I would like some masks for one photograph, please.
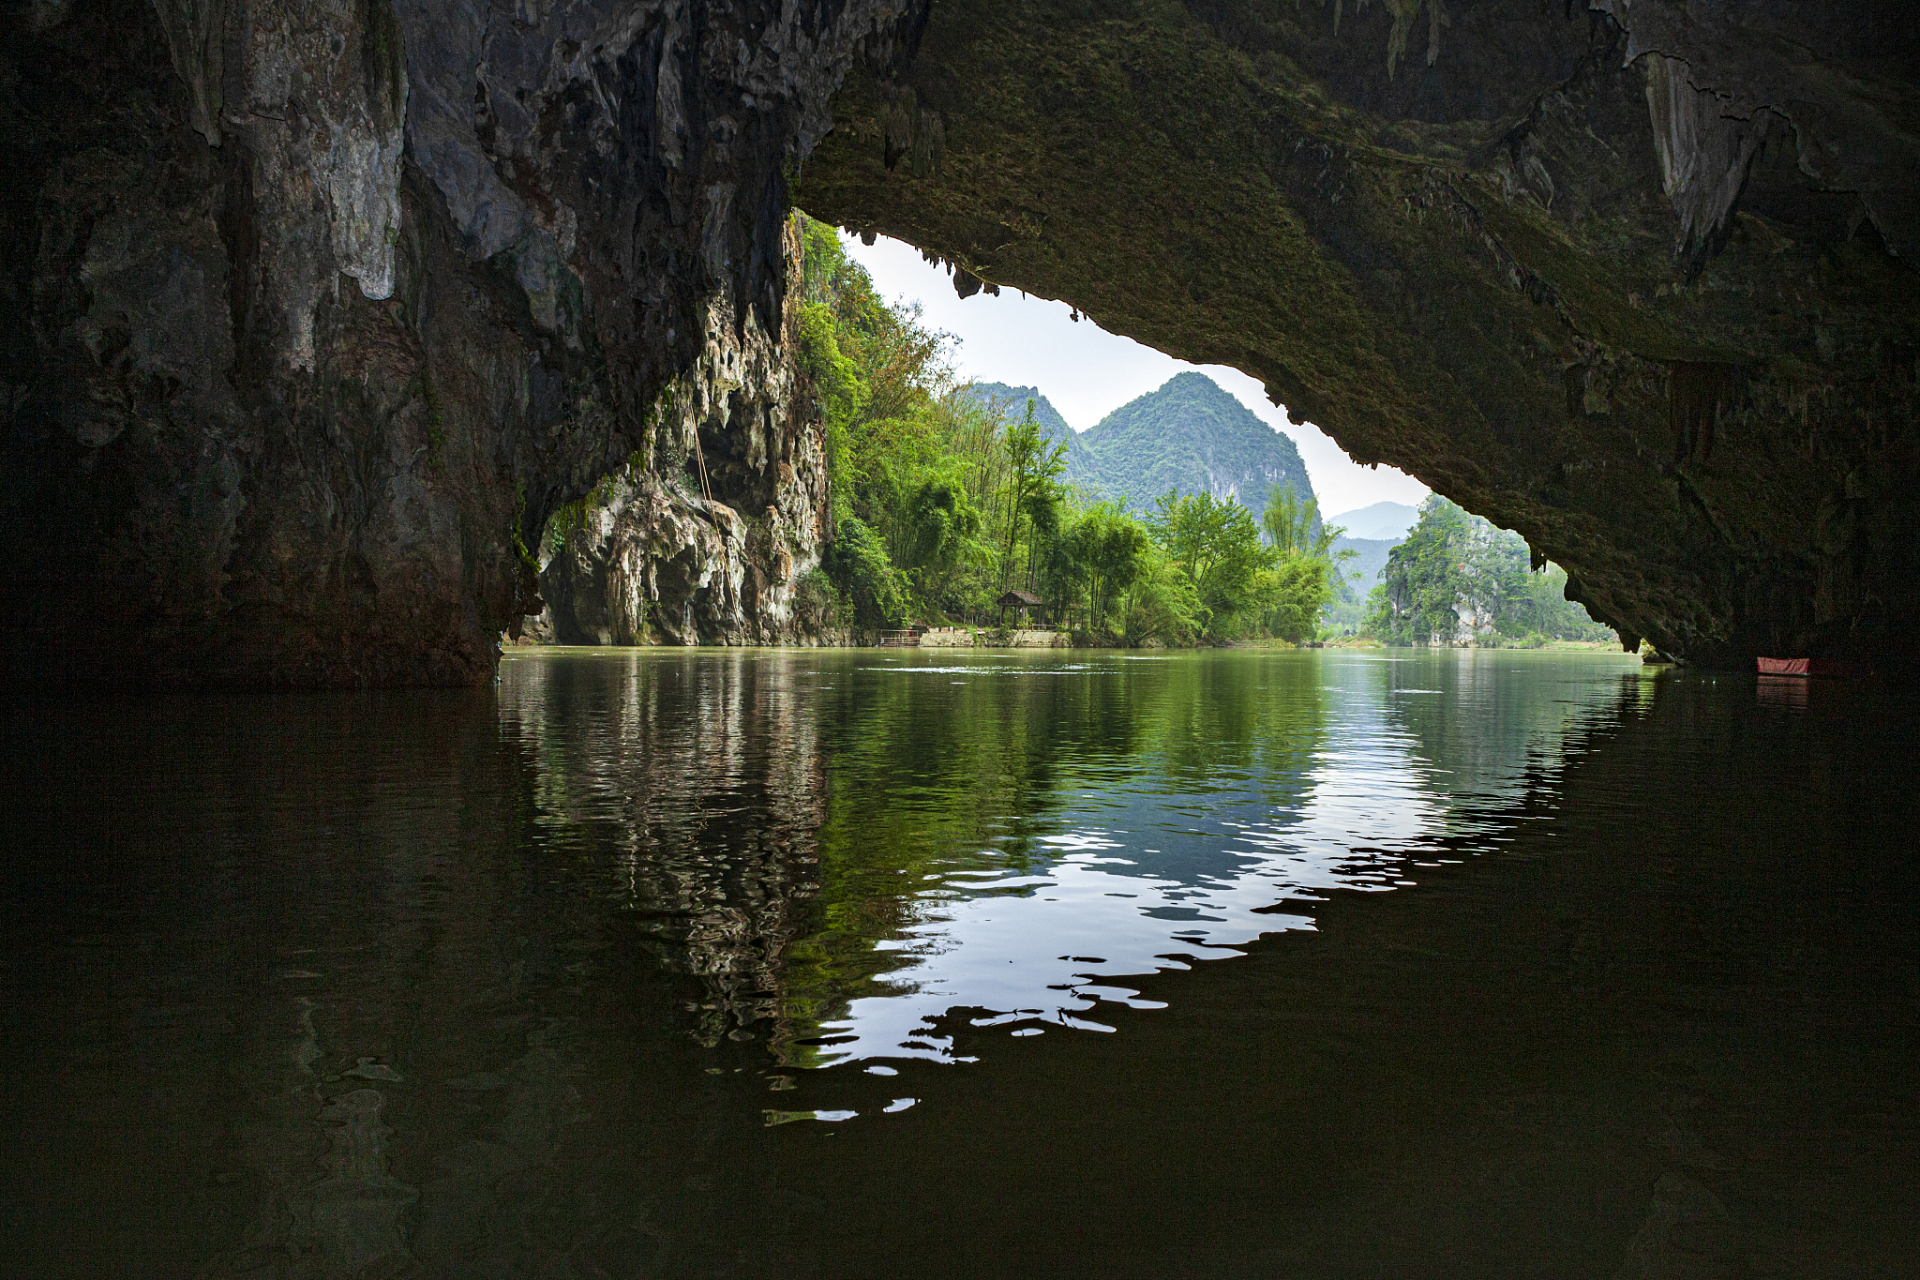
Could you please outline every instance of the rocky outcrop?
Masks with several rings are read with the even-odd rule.
[[[1071,301],[1106,326],[1187,358],[1242,367],[1363,460],[1398,464],[1564,565],[1596,615],[1672,654],[1737,665],[1758,651],[1911,657],[1920,631],[1915,474],[1920,26],[1901,0],[1692,0],[1085,3],[887,0],[582,0],[566,5],[364,0],[301,8],[279,0],[27,0],[0,16],[0,106],[10,174],[0,209],[0,599],[12,624],[8,668],[32,677],[258,686],[473,682],[488,677],[499,631],[537,604],[535,537],[548,516],[639,456],[652,460],[656,557],[697,542],[710,605],[683,612],[682,634],[781,634],[780,603],[764,603],[782,537],[753,538],[759,507],[711,495],[744,517],[735,575],[724,521],[657,456],[652,407],[723,335],[781,331],[788,200],[850,227],[898,235],[952,262],[961,294],[1004,284]]]
[[[693,371],[675,382],[657,407],[647,449],[579,502],[563,508],[549,521],[548,554],[538,578],[552,640],[565,644],[728,644],[819,643],[836,621],[809,586],[831,527],[827,473],[821,424],[796,376],[790,343],[774,341],[751,315],[737,328],[720,318],[708,325],[709,346]]]

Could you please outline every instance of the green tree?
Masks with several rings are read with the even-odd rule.
[[[1044,548],[1059,537],[1067,498],[1066,490],[1056,484],[1049,484],[1031,493],[1025,502],[1028,525],[1028,553],[1026,559],[1025,582],[1029,591],[1035,586],[1039,558]]]
[[[801,298],[796,309],[797,364],[810,385],[823,417],[836,541],[846,541],[823,559],[823,567],[853,614],[847,621],[865,627],[895,625],[915,609],[915,597],[944,592],[980,537],[980,516],[944,447],[937,408],[952,379],[947,357],[952,338],[924,327],[917,304],[888,304],[877,295],[865,270],[847,256],[836,229],[797,214],[803,249]]]
[[[1564,597],[1565,573],[1549,563],[1537,572],[1530,568],[1532,553],[1520,535],[1501,529],[1434,494],[1422,504],[1419,519],[1406,540],[1391,551],[1379,585],[1368,598],[1365,629],[1390,644],[1448,644],[1470,639],[1475,643],[1540,642],[1546,639],[1605,639],[1610,633]]]
[[[1130,648],[1156,642],[1170,647],[1190,644],[1202,630],[1203,607],[1190,579],[1158,546],[1150,543],[1128,592],[1123,618],[1123,641]]]
[[[851,624],[868,629],[896,627],[904,620],[907,609],[900,577],[879,537],[858,517],[848,516],[840,522],[837,535],[823,557],[823,568],[852,610]]]
[[[1369,632],[1393,644],[1450,644],[1459,629],[1458,604],[1466,594],[1467,583],[1460,555],[1466,527],[1466,512],[1437,495],[1431,495],[1421,506],[1420,517],[1406,539],[1389,553],[1388,563],[1381,576],[1381,585],[1370,599]]]
[[[902,553],[920,597],[937,601],[950,590],[955,574],[968,565],[982,562],[990,553],[980,537],[984,521],[970,499],[964,484],[955,480],[931,478],[922,482],[908,505],[902,533]]]
[[[1015,552],[1022,525],[1031,522],[1036,506],[1043,509],[1050,507],[1057,501],[1058,478],[1066,468],[1066,445],[1050,443],[1035,418],[1036,401],[1029,399],[1023,420],[1005,431],[1005,448],[1012,472],[1009,486],[1008,516],[1002,572],[1002,589],[1009,585],[1016,559]]]
[[[1133,585],[1151,543],[1145,529],[1118,506],[1102,502],[1089,509],[1068,529],[1064,539],[1069,556],[1079,568],[1086,595],[1085,629],[1098,633],[1109,633],[1109,617],[1120,595]]]
[[[1263,546],[1252,514],[1236,502],[1216,500],[1210,493],[1183,495],[1171,491],[1161,498],[1147,520],[1147,529],[1172,560],[1186,573],[1202,606],[1201,621],[1204,637],[1217,643],[1240,635],[1249,616],[1257,617],[1260,601],[1256,596],[1261,570],[1270,566],[1274,556]]]
[[[1333,552],[1332,546],[1345,530],[1321,523],[1315,500],[1299,501],[1293,492],[1276,484],[1272,487],[1260,522],[1276,558],[1260,596],[1267,602],[1267,625],[1271,634],[1297,643],[1319,634],[1324,611],[1338,593],[1345,562],[1356,555],[1352,550]]]
[[[838,326],[831,309],[822,302],[800,302],[796,315],[797,365],[814,387],[824,425],[830,489],[836,522],[849,513],[853,485],[851,439],[856,424],[861,420],[868,398],[867,387],[853,361],[841,351],[838,340]]]

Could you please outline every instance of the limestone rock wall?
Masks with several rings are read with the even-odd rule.
[[[553,642],[566,644],[717,644],[820,643],[834,621],[805,590],[830,531],[829,490],[821,424],[791,362],[791,344],[774,341],[751,315],[738,329],[716,316],[707,348],[693,371],[677,380],[660,400],[647,450],[580,503],[555,515],[548,534],[549,555],[538,578]]]
[[[704,427],[716,502],[752,501],[697,571],[724,598],[705,625],[744,635],[782,628],[784,582],[811,479],[793,470],[793,494],[774,494],[798,437],[731,402],[767,398],[722,365],[783,325],[787,185],[829,123],[828,104],[848,65],[904,58],[919,11],[897,0],[480,2],[441,0],[35,0],[0,12],[0,129],[9,155],[0,231],[0,598],[12,628],[4,662],[19,678],[242,687],[476,682],[491,678],[499,633],[538,605],[535,545],[548,513],[671,441],[654,412],[670,386],[682,390],[681,433]],[[667,543],[692,547],[727,518],[693,505],[673,457],[649,497],[662,567],[647,590],[669,591]],[[771,506],[784,531],[761,533]]]

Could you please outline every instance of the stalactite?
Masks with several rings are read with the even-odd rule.
[[[1693,460],[1710,461],[1716,425],[1723,411],[1731,408],[1739,393],[1740,376],[1738,366],[1714,362],[1674,362],[1669,366],[1668,379],[1669,419],[1675,442],[1674,460],[1677,464]]]

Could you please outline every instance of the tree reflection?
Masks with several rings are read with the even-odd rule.
[[[1069,892],[1061,876],[1082,865],[1077,891],[1130,899],[1126,973],[1157,966],[1156,951],[1248,940],[1263,928],[1244,914],[1288,895],[1389,884],[1412,849],[1488,831],[1486,814],[1527,788],[1529,763],[1551,762],[1571,728],[1619,698],[1611,674],[1548,660],[1515,677],[1520,658],[1426,653],[1409,662],[1247,652],[1154,659],[1131,654],[892,656],[873,652],[647,652],[513,663],[500,708],[505,727],[534,761],[532,838],[579,859],[665,966],[699,980],[693,1028],[701,1043],[762,1040],[791,1067],[821,1066],[849,1053],[860,1009],[946,981],[957,1004],[993,1005],[966,972],[964,903]]]

